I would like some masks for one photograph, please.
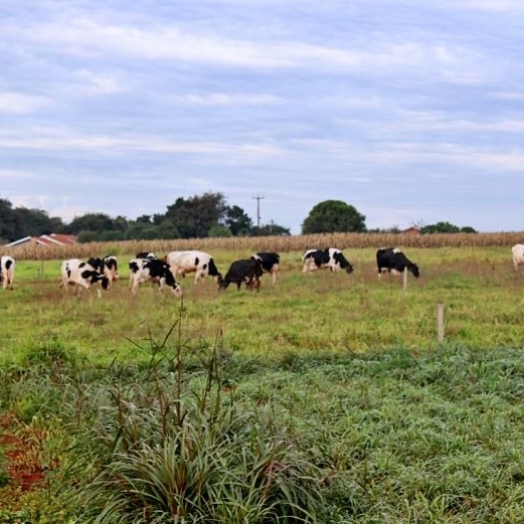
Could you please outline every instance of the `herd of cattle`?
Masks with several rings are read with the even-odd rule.
[[[243,283],[247,289],[259,291],[263,273],[271,274],[272,284],[275,284],[281,256],[275,252],[261,252],[253,254],[250,258],[237,260],[232,263],[224,277],[218,270],[213,258],[209,253],[193,250],[171,252],[159,259],[154,253],[140,252],[128,263],[130,278],[129,286],[133,295],[137,293],[139,285],[144,282],[158,283],[159,290],[166,286],[177,296],[182,296],[182,290],[176,279],[195,272],[194,283],[210,275],[217,281],[219,290],[224,290],[231,284],[235,284],[239,290]],[[88,289],[98,283],[106,291],[118,277],[118,262],[116,256],[107,256],[102,258],[94,257],[87,260],[71,259],[62,262],[61,271],[61,286],[65,289],[76,287]],[[325,249],[307,249],[302,256],[303,265],[302,272],[309,272],[324,268],[334,272],[342,270],[352,274],[354,265],[346,259],[342,251],[336,248]],[[408,259],[399,248],[379,248],[376,253],[377,272],[380,277],[384,272],[399,274],[409,270],[416,279],[420,276],[419,266]],[[0,256],[0,283],[4,289],[13,289],[14,274],[16,262],[11,255]],[[517,244],[512,247],[513,264],[516,271],[524,262],[524,244]]]

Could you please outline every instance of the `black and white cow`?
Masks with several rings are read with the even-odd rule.
[[[258,252],[251,257],[259,262],[264,272],[271,274],[272,280],[272,284],[275,284],[277,275],[279,268],[280,257],[278,253],[274,252]]]
[[[107,290],[109,286],[109,281],[108,277],[98,271],[92,266],[90,264],[79,259],[70,259],[62,261],[61,270],[61,286],[67,291],[70,287],[90,290],[93,285],[99,283],[104,290]]]
[[[303,273],[322,269],[330,269],[331,272],[336,272],[340,270],[345,270],[348,274],[353,272],[354,267],[345,257],[341,250],[336,248],[327,248],[322,250],[318,249],[310,249],[305,251],[303,255]]]
[[[89,258],[87,262],[99,272],[103,274],[108,277],[110,283],[114,281],[118,280],[118,264],[117,257],[112,255],[108,255],[102,258],[96,257]]]
[[[199,279],[203,279],[208,275],[213,277],[218,281],[221,276],[211,255],[205,252],[194,250],[186,251],[175,251],[168,253],[166,260],[175,276],[181,275],[184,278],[186,274],[194,272],[195,276],[194,283],[198,283]]]
[[[16,263],[14,258],[8,255],[4,255],[0,257],[0,281],[2,284],[3,289],[13,289],[14,276],[15,268]]]
[[[420,274],[419,267],[408,259],[400,249],[392,247],[382,248],[377,250],[376,256],[378,275],[380,277],[384,271],[390,274],[401,274],[404,272],[405,268],[412,273],[415,278],[419,278]]]
[[[513,263],[515,271],[518,271],[519,267],[519,266],[524,265],[524,244],[515,244],[512,248],[512,255]]]
[[[133,294],[137,293],[139,284],[146,282],[158,283],[160,292],[164,286],[169,287],[175,296],[182,296],[182,289],[176,281],[170,268],[167,262],[159,259],[143,258],[136,258],[129,261],[130,277],[130,288]]]
[[[157,258],[155,254],[156,253],[143,251],[136,254],[135,258],[140,259],[157,259]]]
[[[252,258],[248,259],[235,260],[230,266],[224,278],[218,277],[219,290],[227,289],[228,285],[232,283],[236,284],[238,290],[240,290],[241,284],[245,283],[246,288],[251,290],[256,289],[258,293],[260,286],[260,282],[263,272],[261,265],[257,260]]]

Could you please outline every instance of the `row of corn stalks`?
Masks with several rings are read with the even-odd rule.
[[[336,247],[340,249],[353,248],[375,248],[391,246],[424,248],[447,247],[497,247],[510,246],[524,241],[524,232],[504,232],[500,233],[476,233],[432,234],[420,235],[384,233],[338,233],[310,235],[218,238],[159,240],[141,241],[124,241],[96,242],[52,247],[33,244],[1,249],[1,254],[9,254],[20,260],[52,260],[70,258],[79,258],[84,259],[92,256],[117,255],[131,255],[143,251],[150,251],[160,256],[175,250],[190,250],[195,249],[211,252],[215,250],[254,252],[258,251],[299,252],[313,248]]]

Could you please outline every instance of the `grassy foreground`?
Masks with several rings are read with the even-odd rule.
[[[312,467],[320,508],[307,522],[336,523],[467,523],[472,522],[521,523],[524,498],[524,362],[521,349],[469,349],[447,346],[417,354],[405,349],[359,355],[326,354],[319,356],[282,355],[276,362],[221,353],[216,371],[225,406],[235,405],[243,413],[256,413],[265,427],[278,427],[278,442],[287,442],[280,464],[296,455]],[[19,369],[3,369],[2,405],[25,427],[47,435],[38,456],[50,470],[42,490],[21,494],[14,504],[12,491],[0,491],[0,522],[95,522],[100,513],[100,485],[94,489],[96,472],[122,463],[122,438],[129,453],[143,439],[166,452],[166,441],[153,438],[167,418],[156,411],[159,383],[167,393],[173,375],[171,366],[159,366],[153,376],[150,366],[115,366],[102,372],[56,355],[32,354],[22,376]],[[179,455],[174,451],[154,460],[153,473],[143,473],[152,458],[138,458],[120,474],[117,486],[125,485],[127,476],[146,478],[144,491],[167,492],[174,472],[166,458]],[[200,391],[209,373],[191,356],[183,380],[186,402],[190,391]],[[134,405],[143,418],[138,426],[120,421],[127,405]],[[244,520],[226,518],[207,522],[286,522],[275,518]],[[234,434],[238,436],[248,426],[250,435],[258,434],[246,417]],[[188,482],[196,459],[185,464],[183,479]],[[145,517],[132,522],[197,522],[193,520],[150,520]],[[108,505],[116,505],[114,493],[110,499],[109,482],[104,493]],[[119,454],[107,454],[110,442],[118,443]],[[115,408],[115,391],[119,391],[119,408]],[[163,496],[156,494],[155,499],[160,506]],[[98,522],[118,522],[107,517]],[[27,520],[13,520],[17,514]],[[258,459],[267,462],[267,454]]]
[[[2,292],[3,346],[0,369],[1,432],[35,444],[25,459],[37,469],[46,469],[46,481],[24,493],[10,482],[0,492],[0,522],[62,523],[107,522],[199,522],[194,515],[168,517],[163,505],[173,491],[172,476],[177,465],[166,460],[178,454],[168,449],[202,450],[186,456],[186,475],[197,463],[198,478],[210,480],[202,508],[209,512],[214,500],[230,500],[235,514],[221,514],[207,523],[317,522],[322,523],[521,523],[524,503],[524,357],[523,275],[515,274],[506,247],[412,248],[406,253],[421,266],[421,279],[410,279],[404,292],[399,279],[376,279],[372,248],[348,250],[347,255],[356,266],[356,274],[300,273],[300,253],[284,253],[281,273],[274,288],[265,279],[259,294],[231,289],[220,295],[211,281],[195,287],[189,277],[182,282],[186,294],[183,303],[144,285],[136,298],[129,296],[125,268],[120,281],[101,300],[69,295],[58,289],[59,262],[20,262],[14,292]],[[156,486],[153,499],[165,513],[154,518],[149,497],[142,507],[120,487],[146,470],[151,474],[141,486]],[[204,470],[215,471],[218,455],[243,483],[254,482],[255,489],[245,491],[227,476],[220,479],[231,488],[223,493]],[[204,454],[217,435],[229,435],[237,453]],[[278,480],[287,488],[267,493],[257,481],[272,479],[275,470],[295,472]],[[445,343],[436,342],[436,303],[446,305]],[[308,511],[286,520],[267,510],[267,501],[286,512],[297,501]],[[214,254],[220,269],[247,253],[225,251]],[[134,513],[133,520],[119,519],[107,506]],[[181,423],[177,406],[189,407],[187,420],[193,430]],[[0,484],[10,470],[0,458]],[[251,471],[265,472],[250,482]],[[247,492],[262,495],[247,502]]]

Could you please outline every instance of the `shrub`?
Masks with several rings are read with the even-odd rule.
[[[151,366],[139,387],[136,381],[126,385],[116,378],[106,394],[97,394],[100,404],[91,408],[98,413],[98,418],[77,448],[69,475],[77,486],[72,502],[86,522],[100,523],[125,522],[141,523],[204,522],[208,524],[237,523],[265,524],[270,522],[293,523],[316,522],[316,516],[322,507],[318,470],[297,451],[291,436],[278,425],[270,409],[250,410],[232,395],[225,395],[219,368],[220,352],[214,349],[206,361],[206,374],[190,389],[186,389],[181,344],[177,345],[172,362],[166,349],[166,339],[160,346],[152,344]]]

